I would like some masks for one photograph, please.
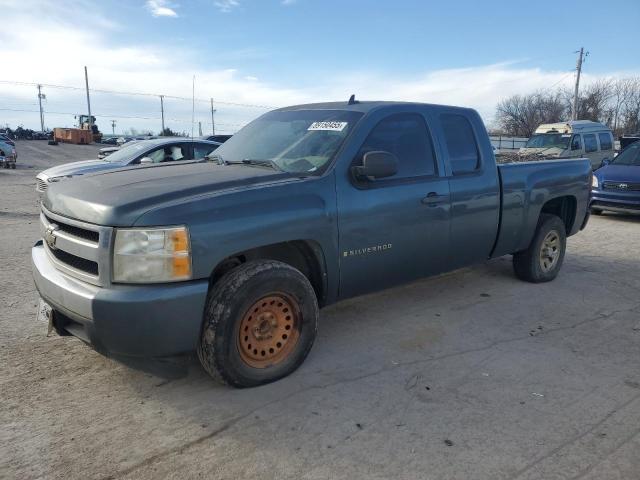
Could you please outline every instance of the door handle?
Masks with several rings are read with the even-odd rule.
[[[429,192],[423,199],[422,197],[421,203],[426,205],[435,206],[441,202],[446,196],[447,195],[440,195],[436,193],[438,192]]]

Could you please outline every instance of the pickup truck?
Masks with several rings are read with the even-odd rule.
[[[534,283],[555,279],[563,262],[567,237],[586,227],[592,175],[588,159],[497,165],[481,116],[471,109],[415,103],[351,101],[295,106],[272,111],[251,122],[209,156],[211,161],[188,165],[177,163],[90,175],[51,185],[43,199],[40,219],[42,238],[32,249],[33,276],[42,300],[42,316],[59,334],[76,336],[108,355],[167,356],[195,350],[205,370],[215,378],[236,387],[249,387],[273,381],[292,373],[305,359],[316,336],[320,306],[512,253],[515,276]]]

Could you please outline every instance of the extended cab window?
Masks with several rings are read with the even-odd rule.
[[[361,162],[365,153],[372,151],[384,151],[392,153],[398,158],[398,172],[391,179],[433,175],[436,173],[435,160],[431,139],[422,116],[418,114],[406,114],[394,114],[384,119],[374,127],[361,148],[357,158]]]
[[[603,151],[612,149],[612,142],[611,135],[608,133],[599,133],[600,149]]]
[[[470,123],[466,117],[458,114],[441,114],[440,121],[443,129],[450,162],[453,174],[458,175],[473,172],[479,168],[479,159],[478,148],[473,130]]]
[[[594,152],[598,150],[595,134],[586,134],[584,136],[583,134],[585,149],[585,153]]]

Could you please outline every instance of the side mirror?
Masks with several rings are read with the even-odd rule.
[[[606,166],[610,164],[611,162],[611,160],[609,159],[603,159],[600,165],[600,167]]]
[[[371,151],[364,154],[362,165],[353,167],[352,172],[356,178],[363,178],[374,179],[390,177],[396,174],[398,170],[398,159],[394,154],[384,151]]]
[[[152,164],[153,162],[154,161],[150,158],[148,157],[144,157],[140,159],[140,164]]]

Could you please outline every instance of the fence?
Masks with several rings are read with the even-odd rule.
[[[493,146],[500,150],[516,150],[524,147],[529,138],[523,137],[514,137],[498,135],[490,135],[490,139]]]

